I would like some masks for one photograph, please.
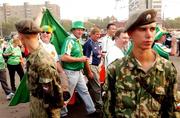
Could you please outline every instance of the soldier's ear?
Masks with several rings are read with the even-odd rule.
[[[132,31],[129,31],[127,32],[129,37],[130,39],[132,35]]]

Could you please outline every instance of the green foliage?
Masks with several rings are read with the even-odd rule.
[[[97,26],[102,29],[106,29],[107,24],[111,22],[111,17],[107,17],[103,19],[99,18],[95,19],[88,19],[87,22],[91,24],[94,24],[90,27],[87,27],[88,30],[90,28],[95,25],[96,26]]]
[[[70,20],[61,20],[60,23],[64,28],[65,30],[66,28],[66,31],[70,32],[71,26],[72,21]]]
[[[89,31],[92,27],[96,26],[102,29],[106,29],[107,24],[111,22],[112,21],[112,17],[107,17],[103,19],[102,18],[92,19],[88,19],[87,22],[86,20],[84,24],[86,29]],[[61,22],[60,22],[62,26],[67,30],[65,31],[69,31],[70,33],[71,25],[72,21],[70,20],[61,20]]]
[[[180,27],[180,17],[178,17],[174,19],[166,19],[164,22],[165,27],[168,28],[172,28],[179,29]]]
[[[11,32],[15,32],[16,31],[15,26],[16,21],[17,23],[18,18],[10,18],[12,19],[8,19],[8,21],[4,22],[6,21],[2,22],[1,26],[2,24],[2,35],[4,36],[8,36]]]

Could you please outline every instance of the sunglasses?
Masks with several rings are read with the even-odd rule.
[[[44,31],[42,33],[50,34],[52,32],[48,32]]]

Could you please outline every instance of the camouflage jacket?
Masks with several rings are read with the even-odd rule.
[[[37,116],[41,113],[37,113],[40,112],[45,111],[45,105],[46,106],[50,107],[49,106],[46,102],[45,104],[45,99],[49,99],[49,97],[45,98],[44,92],[42,87],[43,83],[45,86],[46,84],[51,86],[52,84],[53,79],[59,80],[60,82],[60,78],[56,68],[56,64],[53,58],[49,55],[48,55],[49,53],[45,51],[45,50],[40,43],[40,45],[39,48],[30,54],[27,61],[27,65],[28,81],[28,85],[30,92],[32,96],[38,98],[36,99],[32,99],[30,100],[31,104],[30,107],[31,115],[40,117],[44,117],[48,114],[41,115],[43,116]],[[50,94],[54,92],[52,87],[48,90]],[[39,101],[39,102],[37,101],[38,99]],[[35,101],[32,100],[37,100]],[[45,113],[47,112],[43,112]],[[34,103],[36,104],[33,104]]]
[[[135,58],[134,58],[132,53],[122,59],[118,59],[108,66],[107,72],[106,81],[103,87],[105,94],[103,98],[104,102],[104,111],[105,117],[110,118],[154,118],[165,117],[165,116],[169,117],[173,117],[174,113],[174,87],[176,80],[177,72],[173,64],[169,61],[157,55],[156,56],[156,60],[153,66],[146,72],[142,68]]]

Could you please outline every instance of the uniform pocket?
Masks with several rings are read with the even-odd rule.
[[[165,88],[162,86],[157,86],[159,87],[155,87],[155,93],[159,95],[165,95]]]

